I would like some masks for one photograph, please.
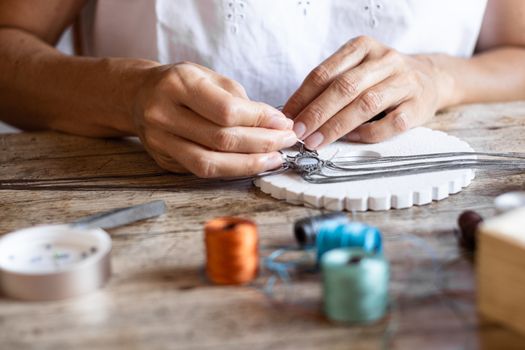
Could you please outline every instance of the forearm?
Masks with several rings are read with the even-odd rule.
[[[103,59],[72,57],[63,55],[43,41],[24,31],[13,29],[0,29],[0,115],[0,119],[23,129],[53,129],[88,136],[115,136],[135,134],[132,118],[133,99],[144,80],[145,70],[157,64],[150,61],[123,59]]]
[[[439,105],[442,108],[460,104],[473,103],[482,103],[506,101],[525,99],[525,48],[515,47],[502,47],[477,54],[469,59],[458,58],[445,55],[428,55],[436,70],[442,94]]]

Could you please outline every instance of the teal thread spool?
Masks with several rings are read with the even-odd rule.
[[[359,248],[341,248],[332,250],[322,256],[321,263],[323,278],[324,304],[324,310],[327,317],[334,321],[349,323],[371,323],[378,320],[384,316],[388,305],[389,265],[382,254],[375,254]]]
[[[345,247],[358,247],[367,252],[376,253],[382,253],[382,240],[380,231],[376,228],[362,223],[349,221],[345,223],[340,223],[336,225],[328,224],[319,226],[316,239],[317,255],[318,264],[323,255],[330,250]]]

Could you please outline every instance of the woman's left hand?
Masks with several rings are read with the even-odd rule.
[[[305,141],[306,146],[311,149],[316,149],[335,141],[345,135],[348,140],[369,143],[379,142],[411,128],[422,124],[430,119],[438,109],[444,106],[452,79],[437,68],[432,62],[431,56],[415,56],[405,55],[385,46],[369,37],[359,37],[350,41],[310,73],[301,86],[288,101],[283,110],[284,114],[294,119],[294,130],[299,138]],[[386,116],[381,120],[365,123],[382,112],[386,112]]]

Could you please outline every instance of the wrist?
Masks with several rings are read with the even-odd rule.
[[[424,55],[431,65],[433,80],[436,86],[437,102],[437,110],[439,110],[462,103],[462,94],[459,88],[458,83],[454,76],[448,68],[450,64],[450,60],[455,59],[445,54]]]
[[[114,115],[108,120],[103,121],[107,126],[124,135],[131,135],[136,136],[138,133],[134,120],[134,116],[135,104],[139,94],[151,72],[151,68],[159,66],[160,64],[152,61],[133,59],[110,58],[101,60],[100,64],[105,65],[107,69],[103,69],[109,72],[108,79],[113,80],[109,83],[112,87],[112,101],[108,101],[115,107]]]

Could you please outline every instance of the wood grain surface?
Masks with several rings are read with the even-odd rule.
[[[0,135],[0,234],[37,224],[66,222],[104,210],[160,199],[167,202],[169,212],[162,217],[111,230],[113,274],[109,284],[99,292],[75,299],[56,302],[21,302],[0,297],[0,349],[339,349],[525,349],[525,338],[477,315],[475,305],[475,265],[458,249],[453,232],[458,214],[468,208],[487,216],[494,215],[493,200],[497,194],[524,188],[525,175],[498,172],[478,173],[473,183],[464,191],[441,202],[409,209],[354,214],[354,219],[378,226],[384,234],[386,252],[392,267],[390,290],[392,306],[388,317],[375,325],[350,327],[330,323],[322,316],[320,281],[318,274],[297,274],[290,285],[278,283],[271,298],[262,291],[268,276],[261,276],[253,285],[241,287],[212,286],[204,279],[203,222],[218,216],[235,214],[258,222],[263,253],[282,245],[294,245],[292,226],[295,220],[321,211],[280,202],[254,188],[250,180],[236,181],[204,180],[188,175],[169,174],[157,167],[136,140],[99,140],[48,132]],[[478,151],[525,151],[525,102],[458,107],[439,115],[428,126],[465,139]]]

